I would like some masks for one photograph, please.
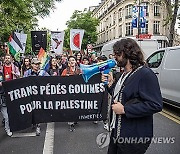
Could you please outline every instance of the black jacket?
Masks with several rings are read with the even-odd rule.
[[[125,86],[122,93],[122,102],[120,102],[124,105],[125,113],[125,114],[121,116],[121,131],[120,136],[123,137],[152,137],[153,135],[153,114],[158,112],[162,110],[163,105],[162,100],[162,98],[159,85],[158,80],[156,76],[151,69],[148,68],[144,66],[136,72],[125,81],[124,86]]]

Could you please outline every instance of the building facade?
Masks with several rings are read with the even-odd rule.
[[[100,50],[103,45],[111,40],[123,37],[129,37],[136,38],[138,35],[138,28],[133,28],[132,25],[132,19],[133,15],[132,12],[133,6],[146,6],[146,24],[145,28],[139,28],[139,33],[141,37],[146,38],[157,39],[160,47],[166,47],[168,42],[167,36],[169,35],[169,25],[164,26],[166,17],[167,17],[167,9],[165,3],[162,2],[164,1],[154,0],[102,0],[100,4],[93,10],[93,17],[97,18],[100,20],[100,24],[97,28],[98,35],[98,39],[95,45],[95,49]]]

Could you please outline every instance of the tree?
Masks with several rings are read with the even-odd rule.
[[[49,15],[50,11],[50,10],[55,9],[55,2],[58,1],[62,1],[60,0],[0,0],[0,42],[7,42],[9,35],[14,31],[24,31],[24,32],[29,34],[31,30],[38,26],[37,23],[38,20],[37,19],[38,16],[42,17],[42,18]]]
[[[73,14],[70,19],[66,24],[68,28],[65,31],[65,40],[64,44],[65,48],[69,49],[70,35],[70,29],[84,29],[85,31],[82,43],[82,49],[86,49],[87,44],[91,43],[92,44],[96,42],[97,41],[97,37],[96,26],[98,26],[99,22],[99,20],[95,18],[92,17],[92,12],[88,11],[89,12],[81,11],[76,10]]]
[[[180,5],[180,4],[179,0],[172,0],[174,1],[168,0],[164,0],[165,3],[167,7],[168,13],[167,19],[166,20],[166,24],[164,25],[170,24],[169,35],[169,46],[173,46],[173,42],[175,34],[175,26],[177,18],[179,18],[180,15],[178,15],[178,9]]]

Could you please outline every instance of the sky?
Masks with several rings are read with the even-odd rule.
[[[62,2],[56,3],[56,10],[55,8],[54,13],[52,10],[50,16],[47,17],[43,19],[41,18],[38,23],[40,28],[45,27],[49,29],[51,31],[62,31],[66,29],[66,23],[70,18],[75,10],[78,10],[83,11],[85,7],[86,8],[89,8],[89,6],[96,6],[102,1],[100,0],[62,0]]]
[[[83,11],[85,7],[86,8],[89,8],[89,6],[96,6],[102,1],[100,0],[62,0],[62,2],[56,3],[56,9],[53,11],[51,11],[50,16],[47,17],[43,19],[41,18],[39,18],[39,22],[38,23],[40,28],[45,27],[51,31],[62,31],[66,29],[66,23],[70,18],[75,10],[78,10]],[[180,34],[180,28],[178,28],[178,24],[177,23],[175,27],[177,30],[178,34]],[[179,11],[180,13],[180,8]]]

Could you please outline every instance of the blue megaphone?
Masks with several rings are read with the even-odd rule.
[[[99,63],[98,63],[90,65],[86,65],[80,64],[80,68],[82,71],[82,75],[85,82],[87,83],[90,78],[94,75],[102,72],[105,74],[108,74],[110,72],[111,68],[115,67],[116,63],[115,60],[110,59]]]

